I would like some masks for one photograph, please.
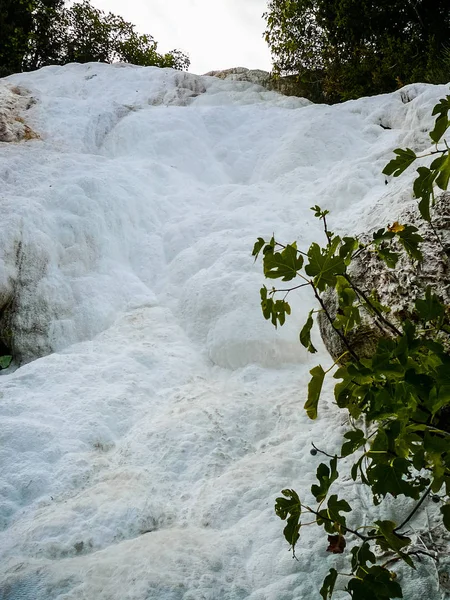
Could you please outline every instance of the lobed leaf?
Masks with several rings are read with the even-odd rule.
[[[338,575],[337,571],[333,568],[331,568],[328,575],[325,578],[322,586],[320,590],[320,595],[322,596],[323,600],[327,600],[331,599],[334,589]]]
[[[265,245],[266,243],[264,239],[260,237],[259,237],[255,243],[253,249],[252,254],[255,258],[255,262],[256,261],[261,250]]]
[[[338,237],[334,240],[338,242],[325,249],[321,249],[317,243],[311,244],[308,253],[309,262],[305,267],[305,271],[309,276],[314,278],[313,280],[315,285],[319,291],[323,291],[328,287],[334,287],[336,283],[336,275],[344,273],[346,269],[345,261],[339,256],[335,256],[336,245],[341,241]]]
[[[287,520],[287,524],[283,531],[285,537],[294,552],[295,550],[295,546],[299,538],[299,533],[301,526],[300,520],[302,509],[300,499],[297,493],[291,489],[284,489],[281,493],[286,497],[277,497],[275,505],[275,513],[283,520]]]
[[[325,376],[325,373],[321,365],[319,365],[310,370],[312,377],[308,385],[308,398],[304,406],[304,408],[309,418],[313,420],[317,418],[317,411],[318,403],[320,396]]]
[[[406,150],[400,149],[395,149],[394,152],[397,156],[396,158],[391,160],[385,167],[382,172],[385,175],[397,177],[403,173],[414,161],[417,157],[415,153],[412,149],[407,148]]]
[[[434,128],[429,134],[434,143],[438,143],[448,128],[450,124],[448,117],[448,112],[450,109],[450,96],[446,96],[446,98],[440,100],[438,104],[433,108],[432,116],[438,115],[437,119],[436,119]]]
[[[263,268],[265,277],[272,279],[280,278],[284,281],[289,281],[295,278],[303,265],[303,258],[298,252],[296,243],[286,245],[286,248],[281,252],[266,253],[263,262]]]
[[[419,243],[423,242],[423,238],[417,233],[415,233],[419,230],[415,227],[410,225],[406,225],[403,230],[399,231],[397,235],[399,242],[404,248],[411,259],[419,261],[423,260],[423,255],[419,247]]]
[[[345,457],[355,452],[359,448],[364,445],[366,441],[365,436],[363,430],[357,429],[354,431],[345,432],[344,436],[348,441],[343,444],[341,450],[341,456]]]
[[[323,463],[319,464],[316,474],[316,477],[320,485],[314,484],[311,487],[311,492],[315,497],[317,502],[320,502],[325,499],[332,484],[339,476],[337,469],[337,456],[330,460],[330,467]]]

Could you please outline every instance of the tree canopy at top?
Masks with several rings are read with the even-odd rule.
[[[88,0],[78,2],[69,7],[64,5],[64,0],[0,0],[0,76],[23,71],[30,71],[52,64],[62,65],[71,62],[110,62],[120,61],[145,66],[171,67],[177,69],[187,69],[189,65],[189,57],[177,50],[164,54],[158,54],[156,41],[149,35],[137,33],[133,24],[112,13],[106,13],[91,6]]]
[[[417,81],[433,83],[444,83],[450,79],[450,0],[269,0],[268,9],[265,14],[267,25],[265,36],[272,53],[275,71],[282,75],[298,75],[306,81],[320,82],[320,86],[325,98],[332,101],[391,91],[405,84]]]

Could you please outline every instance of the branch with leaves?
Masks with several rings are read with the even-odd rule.
[[[315,509],[302,502],[295,490],[285,489],[276,501],[275,512],[285,522],[284,535],[294,553],[303,526],[315,523],[328,533],[328,552],[344,554],[348,541],[352,543],[349,580],[345,589],[354,600],[402,598],[401,587],[385,564],[378,565],[373,545],[414,567],[413,552],[407,552],[412,540],[402,531],[431,495],[439,502],[444,527],[450,532],[450,427],[443,416],[450,406],[450,355],[448,349],[450,326],[449,309],[429,285],[415,301],[413,313],[394,323],[388,318],[389,308],[380,304],[375,294],[363,289],[353,279],[350,267],[363,251],[372,251],[390,269],[395,269],[402,253],[418,266],[423,257],[420,247],[423,240],[415,226],[397,223],[374,232],[370,240],[363,243],[356,237],[340,237],[329,230],[326,218],[329,213],[316,206],[311,209],[323,225],[326,240],[323,246],[313,242],[307,250],[298,250],[296,242],[286,245],[278,243],[273,236],[268,242],[259,237],[252,250],[255,261],[261,254],[265,278],[287,282],[300,279],[301,283],[289,287],[260,289],[262,313],[275,327],[283,325],[292,309],[286,299],[291,292],[309,286],[318,302],[318,308],[311,310],[300,334],[300,343],[311,353],[317,353],[310,337],[315,314],[322,313],[347,350],[328,370],[319,365],[312,369],[304,408],[311,419],[316,419],[325,376],[332,371],[335,381],[334,396],[337,407],[347,411],[353,429],[346,432],[339,456],[332,456],[329,464],[319,463],[316,475],[318,483],[311,486],[311,493],[319,504]],[[361,528],[347,523],[353,508],[330,489],[339,478],[337,461],[353,456],[352,479],[369,488],[375,507],[388,496],[411,498],[417,502],[401,524],[386,520],[375,520],[366,533],[361,533]],[[450,95],[433,108],[437,119],[430,136],[437,148],[428,154],[440,154],[428,167],[419,167],[414,189],[421,215],[432,227],[432,211],[435,199],[434,185],[446,190],[450,177],[450,148],[437,146],[449,126]],[[352,343],[351,333],[360,326],[362,311],[368,313],[383,334],[370,357],[361,356]],[[399,150],[383,172],[388,175],[399,176],[418,158],[412,150]],[[339,574],[331,568],[320,591],[323,600],[331,598]],[[323,293],[333,291],[337,302],[337,313],[333,316],[323,299]],[[304,514],[312,515],[314,520],[305,524],[302,520]],[[364,422],[364,430],[354,424]],[[313,455],[320,451],[314,446]]]

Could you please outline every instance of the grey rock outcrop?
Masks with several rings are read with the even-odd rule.
[[[242,67],[237,67],[225,70],[213,71],[204,74],[207,76],[213,76],[222,79],[227,79],[237,81],[245,81],[259,85],[270,91],[274,91],[287,96],[308,97],[307,89],[300,83],[296,77],[275,77],[269,72],[257,69],[249,69]]]
[[[399,219],[399,223],[415,225],[424,239],[421,247],[424,258],[420,264],[414,264],[403,253],[395,269],[389,269],[374,252],[364,251],[353,263],[350,268],[350,274],[356,286],[369,295],[374,289],[382,304],[389,307],[391,311],[387,317],[396,327],[402,318],[412,312],[416,298],[424,296],[424,290],[429,284],[445,304],[450,305],[450,193],[445,192],[437,200],[433,212],[433,229],[423,220],[415,206],[404,210]],[[364,312],[361,324],[348,337],[352,347],[360,357],[370,357],[375,349],[379,338],[392,335],[392,331],[380,320],[375,320]],[[337,360],[347,349],[342,340],[334,330],[324,313],[319,313],[318,323],[323,341],[332,357]],[[335,318],[338,309],[335,291],[329,291],[322,296],[329,315]]]

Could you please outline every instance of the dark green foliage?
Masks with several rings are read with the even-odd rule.
[[[9,367],[12,361],[12,356],[8,355],[3,355],[5,356],[0,356],[0,370],[5,369]]]
[[[391,91],[402,85],[416,81],[424,81],[432,83],[444,83],[448,81],[450,72],[450,57],[447,47],[450,34],[450,15],[447,0],[419,0],[412,2],[401,0],[270,0],[265,14],[267,25],[265,35],[273,56],[275,72],[284,75],[295,75],[301,80],[313,79],[321,89],[323,101],[338,101],[378,93]]]
[[[4,76],[14,72],[22,71],[22,62],[28,48],[28,42],[33,26],[33,21],[32,12],[29,0],[3,0],[0,4],[0,76]]]
[[[50,64],[61,64],[61,60],[63,55],[64,7],[64,0],[34,0],[34,7],[32,12],[33,24],[29,37],[27,50],[22,60],[22,70],[27,71],[31,71]]]
[[[318,365],[311,370],[310,373],[312,377],[308,385],[308,398],[304,406],[304,408],[308,416],[312,419],[317,419],[317,409],[320,396],[325,376],[325,373],[322,367]]]
[[[277,324],[283,325],[285,321],[285,316],[291,312],[290,305],[283,300],[273,300],[273,292],[269,292],[265,286],[260,290],[262,311],[265,318],[270,319],[273,325],[277,328]]]
[[[335,569],[331,568],[329,574],[325,577],[323,585],[320,591],[320,593],[323,599],[324,600],[331,598],[333,593],[338,574]]]
[[[357,429],[345,433],[344,436],[348,441],[343,444],[341,450],[341,456],[345,457],[353,453],[366,443],[366,441],[363,430]]]
[[[289,543],[295,556],[295,546],[299,538],[300,524],[300,520],[302,509],[300,500],[297,494],[294,490],[285,489],[281,492],[286,498],[280,497],[276,499],[275,510],[276,514],[283,520],[287,520],[287,524],[283,531],[285,538]]]
[[[63,0],[3,0],[0,7],[0,76],[16,72],[34,70],[46,65],[55,64],[61,65],[72,62],[103,62],[110,63],[120,61],[143,66],[171,67],[177,69],[188,69],[189,61],[186,55],[176,49],[163,55],[157,52],[157,44],[152,36],[138,33],[132,23],[127,22],[121,17],[111,13],[107,14],[91,5],[88,0],[65,6]]]
[[[353,600],[387,600],[391,598],[403,598],[401,587],[397,582],[393,580],[391,573],[385,568],[377,566],[372,566],[363,574],[362,578],[352,578],[349,582],[347,589]]]
[[[337,248],[341,241],[337,236],[333,241],[333,244],[326,248],[321,248],[315,243],[311,244],[307,254],[309,262],[305,267],[305,273],[309,276],[313,278],[314,284],[319,291],[323,291],[329,286],[334,287],[336,283],[336,276],[345,270],[345,265],[344,261],[340,256],[335,254]]]
[[[436,120],[434,129],[430,132],[430,136],[433,142],[438,143],[441,139],[445,132],[449,128],[448,113],[450,109],[450,96],[446,96],[446,98],[441,100],[434,108],[432,114],[434,116],[439,115]]]
[[[299,338],[302,345],[311,353],[316,353],[317,351],[313,345],[311,341],[311,335],[310,337],[311,330],[313,326],[314,321],[312,316],[315,310],[310,310],[309,314],[306,322],[300,333]]]
[[[328,535],[328,552],[343,553],[350,541],[351,571],[346,591],[355,600],[382,600],[402,597],[401,588],[385,565],[378,565],[373,546],[414,567],[406,525],[430,494],[436,502],[444,501],[441,511],[443,526],[450,531],[450,424],[446,416],[450,408],[450,312],[430,286],[415,298],[414,308],[399,312],[401,323],[389,321],[389,308],[380,304],[375,291],[360,289],[353,280],[349,268],[355,256],[364,250],[373,250],[388,268],[395,268],[401,254],[420,268],[422,239],[416,227],[396,222],[386,228],[378,229],[366,244],[353,237],[341,238],[328,230],[327,213],[316,206],[311,209],[324,226],[325,244],[312,243],[306,251],[299,250],[294,242],[284,247],[273,238],[267,242],[259,238],[252,253],[256,258],[262,252],[264,273],[268,278],[290,281],[298,277],[302,283],[287,289],[261,289],[263,315],[282,325],[290,309],[285,297],[292,291],[306,286],[311,288],[319,304],[318,308],[311,311],[300,333],[300,343],[312,353],[317,352],[310,340],[314,313],[322,311],[347,349],[337,361],[338,367],[332,374],[336,382],[334,391],[336,406],[347,411],[351,428],[345,433],[340,455],[317,467],[317,483],[312,485],[311,492],[317,503],[316,509],[303,503],[294,490],[283,490],[284,498],[277,498],[276,514],[288,522],[283,532],[294,552],[302,523],[302,514],[309,512]],[[370,527],[355,527],[351,522],[352,506],[329,490],[339,481],[338,460],[354,456],[351,477],[369,488],[375,507],[387,497],[412,499],[417,502],[407,518],[400,524],[387,520],[375,520]],[[448,146],[434,153],[441,155],[428,168],[420,167],[414,187],[422,217],[432,225],[433,183],[446,187],[449,177],[438,179],[447,170]],[[379,329],[388,333],[381,337],[370,357],[359,357],[348,336],[360,323],[362,310],[369,314]],[[317,418],[319,401],[325,377],[335,364],[326,371],[319,365],[311,369],[305,409],[311,419]],[[438,142],[449,125],[450,97],[440,101],[432,113],[438,117],[431,137]],[[418,158],[412,150],[395,150],[396,156],[385,169],[385,174],[398,176]],[[338,575],[332,568],[319,591],[324,600],[331,599]],[[332,319],[320,294],[331,289],[337,298],[337,315]],[[278,290],[283,293],[283,300],[275,300]],[[314,455],[322,451],[314,445]],[[364,429],[356,425],[358,421],[364,423]],[[358,539],[363,545],[354,545]]]
[[[400,175],[415,161],[417,157],[414,151],[408,148],[406,150],[398,149],[394,150],[394,154],[397,154],[397,158],[390,161],[383,171],[384,174],[388,175],[392,175],[396,177]]]

